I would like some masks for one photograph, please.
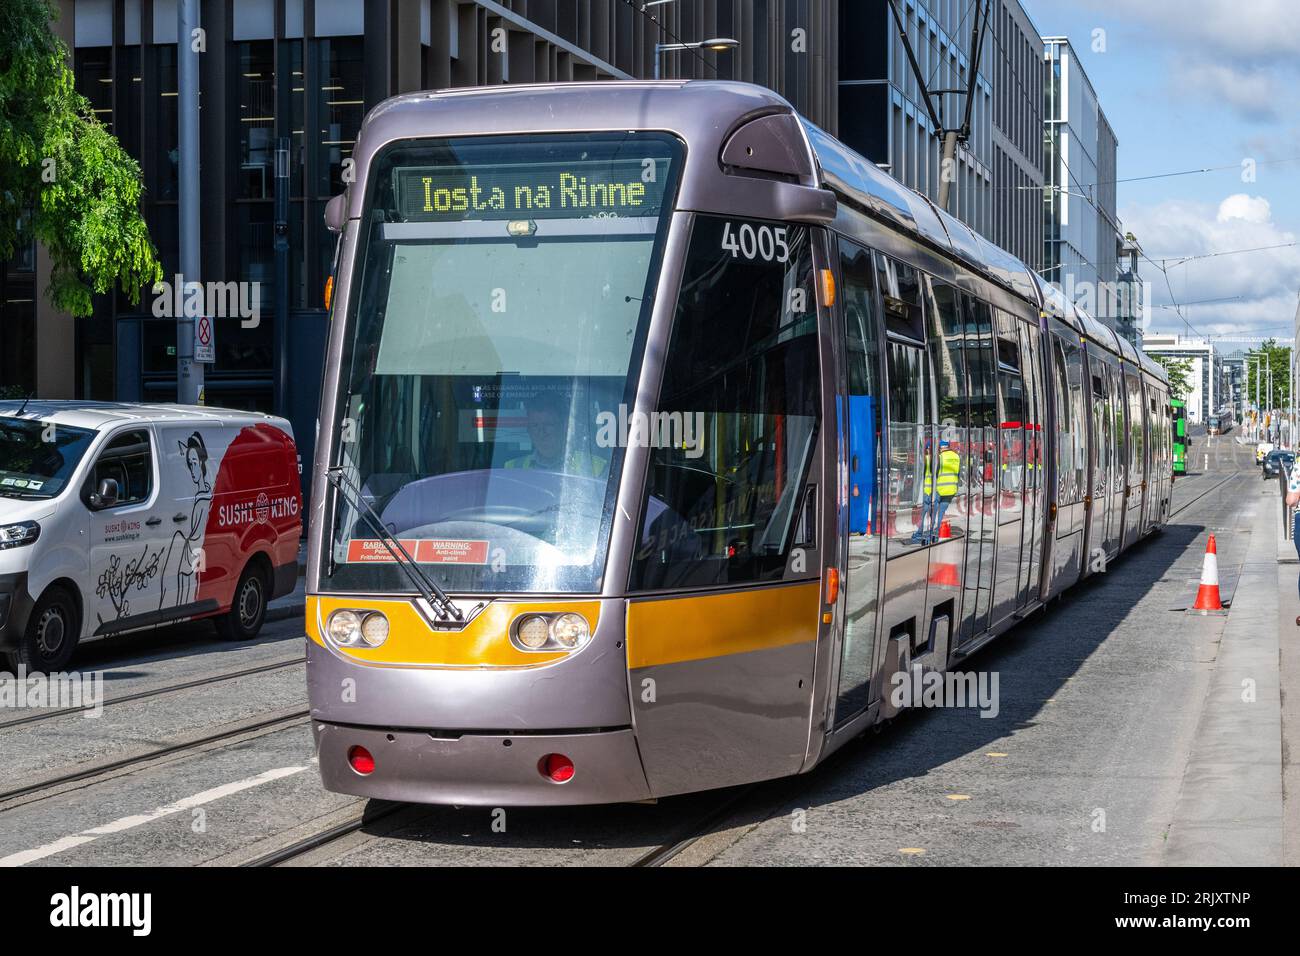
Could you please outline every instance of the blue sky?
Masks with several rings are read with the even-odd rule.
[[[1118,179],[1207,167],[1233,166],[1222,171],[1118,184],[1119,217],[1151,258],[1180,257],[1300,241],[1300,40],[1300,0],[1020,0],[1042,36],[1065,35],[1071,39],[1119,141]],[[1237,297],[1231,301],[1189,306],[1183,312],[1198,333],[1220,337],[1224,351],[1233,351],[1232,338],[1259,334],[1291,338],[1300,286],[1300,245],[1274,250],[1198,260],[1169,270],[1174,296],[1181,303]],[[1173,310],[1152,308],[1149,331],[1191,334]],[[1144,262],[1154,305],[1171,303],[1163,274]],[[1242,160],[1255,160],[1255,182],[1243,182]],[[1096,30],[1102,30],[1105,50],[1093,50]]]

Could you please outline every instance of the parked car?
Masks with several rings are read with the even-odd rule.
[[[1261,441],[1257,444],[1256,451],[1256,464],[1262,464],[1267,454],[1274,450],[1274,444],[1269,441]]]
[[[104,638],[187,619],[212,618],[223,638],[250,639],[260,631],[269,601],[294,589],[302,518],[299,460],[288,421],[259,413],[170,405],[33,401],[0,403],[0,653],[31,671],[58,670],[68,663],[79,641]]]
[[[1295,454],[1289,451],[1281,450],[1273,450],[1266,455],[1261,465],[1262,477],[1266,479],[1277,477],[1281,468],[1285,467],[1288,473],[1295,463]]]

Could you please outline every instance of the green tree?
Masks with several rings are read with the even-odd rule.
[[[1159,353],[1148,353],[1154,360],[1163,366],[1169,381],[1171,399],[1186,401],[1188,395],[1192,389],[1191,377],[1193,372],[1193,364],[1191,359],[1163,355]]]
[[[1289,392],[1290,346],[1280,346],[1275,339],[1270,338],[1246,357],[1246,371],[1245,401],[1251,405],[1255,403],[1257,376],[1259,380],[1259,400],[1263,410],[1282,408],[1289,406]],[[1269,371],[1270,367],[1272,371],[1272,392],[1269,391]]]
[[[49,251],[53,269],[46,293],[53,305],[76,316],[92,313],[92,294],[110,292],[116,282],[133,303],[138,302],[141,288],[160,280],[163,272],[140,211],[141,175],[139,165],[94,115],[86,99],[76,92],[66,47],[50,28],[57,13],[49,0],[4,0],[0,21],[0,262],[11,258],[17,246],[35,238]]]

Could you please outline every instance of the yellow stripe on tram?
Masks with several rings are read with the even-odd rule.
[[[817,635],[821,582],[811,581],[794,585],[753,588],[737,591],[630,601],[627,622],[627,656],[630,669],[724,656],[814,641]]]

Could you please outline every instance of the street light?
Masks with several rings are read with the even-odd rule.
[[[654,79],[659,80],[661,76],[661,54],[665,52],[706,49],[719,52],[740,47],[740,42],[732,38],[714,38],[708,40],[692,42],[662,43],[656,43],[654,51]]]

